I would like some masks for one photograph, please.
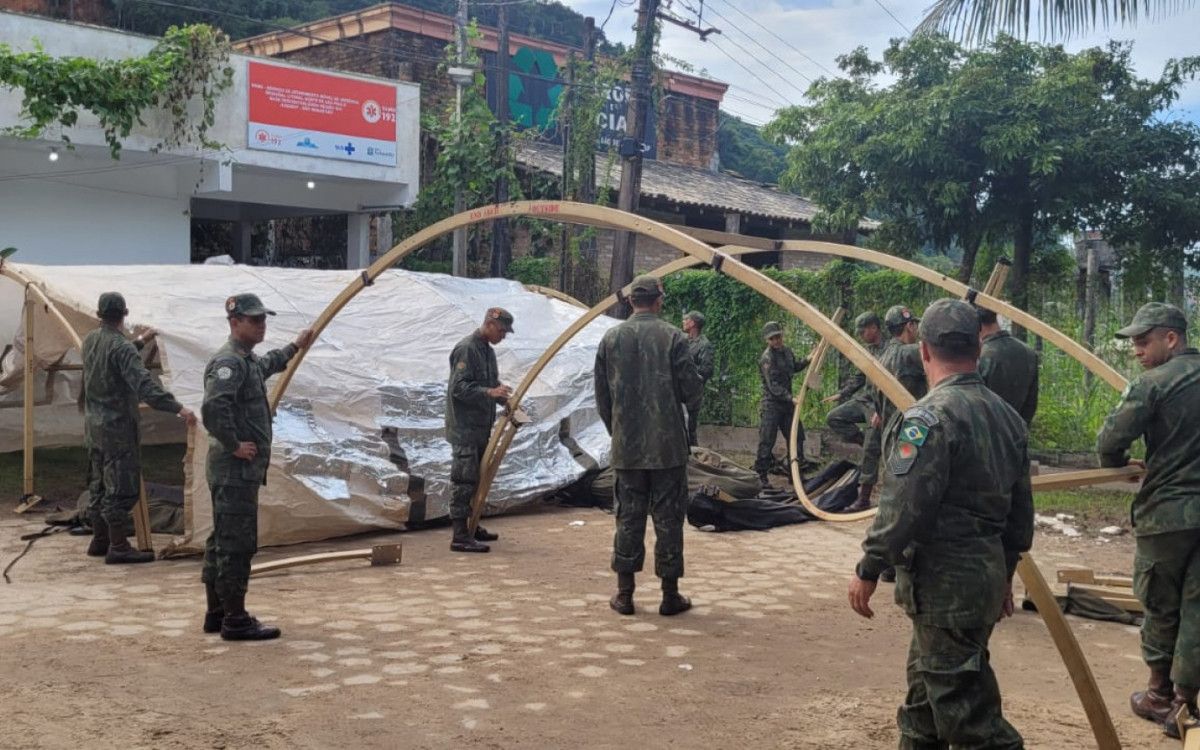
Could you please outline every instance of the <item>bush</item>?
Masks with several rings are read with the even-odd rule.
[[[547,287],[551,286],[556,271],[557,265],[553,259],[543,257],[523,256],[512,260],[509,265],[508,276],[513,279],[522,283]]]

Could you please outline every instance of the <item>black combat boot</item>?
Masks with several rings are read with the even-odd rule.
[[[267,640],[280,637],[282,631],[277,627],[263,624],[246,612],[244,604],[244,595],[226,598],[223,603],[223,608],[225,615],[221,626],[220,633],[223,640],[237,641],[252,640]]]
[[[123,524],[108,524],[110,542],[105,558],[105,564],[121,564],[146,563],[155,561],[155,555],[153,551],[143,551],[133,548],[128,541],[127,532]]]
[[[217,633],[221,631],[224,617],[224,608],[219,597],[216,592],[214,583],[209,582],[205,582],[206,594],[206,600],[207,604],[203,627],[203,633]]]
[[[1159,723],[1163,723],[1171,712],[1174,695],[1174,687],[1170,677],[1170,667],[1151,667],[1147,690],[1132,693],[1130,697],[1130,703],[1133,713],[1141,718]]]
[[[872,507],[871,502],[871,495],[874,488],[874,484],[860,484],[858,497],[851,505],[845,508],[843,512],[848,513],[859,512],[868,510]]]
[[[662,578],[662,585],[663,597],[659,609],[659,614],[663,616],[672,616],[689,610],[692,606],[690,599],[678,592],[678,578]]]
[[[485,553],[491,551],[488,545],[481,543],[472,537],[468,530],[468,523],[467,519],[453,519],[453,534],[450,546],[451,550],[456,552]]]
[[[477,526],[475,531],[474,538],[476,541],[483,542],[489,542],[496,541],[500,538],[498,534],[490,532],[482,526]]]
[[[1162,723],[1163,733],[1175,739],[1181,739],[1181,734],[1178,725],[1178,717],[1181,713],[1185,717],[1198,717],[1197,702],[1198,689],[1194,687],[1186,687],[1175,683],[1174,688],[1174,696],[1169,713]],[[1198,732],[1200,728],[1192,728],[1190,732]]]
[[[87,550],[87,555],[93,557],[105,557],[108,551],[110,544],[110,538],[109,529],[106,521],[101,517],[99,513],[94,513],[91,517],[92,537]]]
[[[635,573],[618,573],[618,591],[610,600],[610,608],[622,615],[633,615],[635,611],[633,596],[635,588]]]

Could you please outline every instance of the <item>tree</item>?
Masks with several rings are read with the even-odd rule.
[[[1034,0],[935,0],[917,29],[916,34],[946,32],[967,42],[987,40],[1001,33],[1028,38]],[[1178,12],[1193,5],[1193,0],[1111,0],[1102,3],[1091,0],[1041,0],[1038,12],[1042,38],[1053,39],[1118,24],[1135,24],[1139,15],[1154,16]]]
[[[1116,43],[1068,55],[1061,47],[1027,44],[1003,35],[982,49],[969,50],[943,36],[928,35],[893,41],[880,62],[872,61],[863,48],[838,60],[847,78],[816,81],[807,93],[813,105],[784,109],[767,128],[771,136],[792,143],[783,183],[813,197],[822,208],[817,221],[832,232],[853,227],[864,213],[882,217],[878,242],[893,252],[909,254],[922,244],[963,249],[959,280],[969,281],[981,243],[1012,241],[1014,265],[1010,281],[1014,303],[1023,308],[1035,237],[1115,221],[1129,205],[1131,190],[1140,177],[1171,170],[1180,157],[1157,117],[1177,98],[1181,84],[1197,70],[1198,60],[1170,61],[1159,81],[1136,79],[1130,67],[1130,46]],[[1145,200],[1159,206],[1152,191],[1142,191]],[[882,75],[895,82],[885,86],[875,82]]]
[[[771,184],[777,183],[786,166],[786,147],[764,141],[758,127],[745,122],[733,115],[722,113],[723,118],[718,131],[718,148],[721,167],[748,179]]]

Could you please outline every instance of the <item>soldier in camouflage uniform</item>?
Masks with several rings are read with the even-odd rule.
[[[1134,561],[1134,589],[1145,610],[1141,634],[1143,658],[1150,670],[1149,689],[1132,694],[1131,706],[1136,715],[1162,724],[1165,734],[1179,738],[1175,717],[1186,705],[1196,712],[1197,691],[1200,686],[1200,427],[1200,352],[1188,344],[1186,316],[1177,307],[1161,303],[1148,303],[1137,312],[1131,324],[1115,335],[1133,340],[1134,352],[1146,372],[1129,384],[1121,401],[1100,430],[1097,450],[1103,467],[1120,467],[1131,463],[1146,467],[1146,474],[1131,509],[1136,545]],[[1129,447],[1140,437],[1145,441],[1146,461],[1129,460]]]
[[[204,371],[205,393],[202,408],[203,425],[209,434],[206,473],[213,504],[213,529],[206,542],[202,574],[207,596],[207,609],[203,629],[207,633],[219,632],[224,640],[263,640],[279,637],[280,629],[262,624],[244,609],[252,558],[257,551],[257,504],[259,488],[266,483],[272,440],[272,421],[265,381],[286,368],[289,361],[312,341],[313,332],[306,328],[294,342],[260,357],[251,350],[265,338],[267,315],[274,315],[255,294],[240,294],[228,298],[224,304],[230,330],[229,340],[212,356]]]
[[[921,319],[914,315],[909,308],[899,305],[889,308],[883,320],[891,336],[879,355],[880,364],[886,369],[916,398],[924,396],[927,390],[925,375],[921,363],[920,351],[916,343],[919,337],[918,326]],[[873,385],[868,385],[873,411],[870,422],[873,429],[867,436],[867,441],[864,446],[864,458],[861,466],[859,496],[845,511],[858,512],[871,508],[871,495],[878,478],[878,469],[882,446],[882,430],[895,411],[895,407],[880,390]]]
[[[706,322],[705,316],[696,310],[685,314],[683,318],[683,330],[687,337],[689,352],[705,387],[714,374],[714,360],[713,347],[703,332]],[[697,446],[698,418],[702,404],[698,403],[694,410],[689,407],[688,414],[688,446]]]
[[[497,540],[499,536],[478,525],[473,538],[469,531],[472,498],[479,482],[480,464],[495,422],[497,405],[505,405],[513,390],[499,381],[497,362],[493,347],[513,331],[513,315],[502,308],[492,308],[486,311],[481,327],[460,341],[450,354],[450,373],[446,395],[445,434],[452,448],[450,517],[453,525],[451,551],[486,554],[491,548],[484,542]]]
[[[901,749],[1012,750],[1024,747],[1021,737],[1002,715],[1000,692],[989,661],[988,640],[998,620],[1013,613],[1011,582],[1020,555],[1031,547],[1034,527],[1026,428],[1018,413],[984,385],[975,368],[980,346],[978,317],[969,303],[945,298],[930,306],[920,324],[920,351],[931,391],[885,427],[883,482],[879,511],[862,545],[864,552],[848,591],[852,608],[865,618],[874,616],[869,604],[881,572],[890,565],[898,570],[895,599],[911,618],[913,631],[907,664],[908,694],[897,715]]]
[[[833,433],[846,442],[861,446],[865,444],[864,433],[857,427],[861,423],[867,425],[867,432],[871,431],[870,419],[874,411],[872,404],[865,374],[852,366],[852,373],[838,393],[824,399],[824,403],[838,403],[827,415],[826,423]],[[882,323],[872,310],[859,315],[855,321],[856,332],[866,349],[877,358],[882,350]]]
[[[177,414],[191,425],[195,425],[196,417],[154,380],[143,363],[136,344],[127,339],[123,332],[124,320],[128,312],[123,296],[115,291],[100,295],[97,314],[101,321],[100,327],[88,334],[82,342],[83,379],[83,405],[85,416],[85,439],[89,452],[89,515],[94,535],[86,553],[90,556],[104,556],[106,564],[141,563],[154,561],[154,552],[136,550],[128,542],[130,512],[141,494],[139,402],[144,401],[154,409]]]
[[[615,471],[615,508],[616,522],[612,566],[618,577],[618,590],[609,605],[622,615],[634,615],[635,573],[642,571],[645,555],[644,538],[647,514],[653,519],[656,535],[655,574],[662,579],[661,615],[670,616],[690,609],[691,601],[678,592],[678,580],[684,574],[683,524],[687,506],[687,434],[681,407],[695,408],[701,400],[703,385],[682,332],[658,318],[662,303],[662,286],[654,276],[640,275],[631,282],[632,317],[606,332],[597,350],[594,372],[597,409],[612,439],[611,465]]]
[[[978,308],[981,324],[982,348],[979,364],[979,372],[986,385],[1017,410],[1028,427],[1031,423],[1037,408],[1039,389],[1038,355],[1033,349],[1002,328],[994,311]]]
[[[759,439],[754,467],[763,488],[771,487],[767,475],[773,463],[773,451],[778,432],[783,434],[786,446],[789,439],[796,405],[792,393],[792,381],[795,374],[803,371],[809,364],[809,358],[797,359],[791,349],[783,344],[783,328],[778,322],[770,321],[764,325],[763,333],[768,345],[760,357],[759,364],[761,387]],[[798,428],[797,449],[801,455],[791,458],[800,462],[801,471],[804,465],[803,451],[804,432],[802,423]]]

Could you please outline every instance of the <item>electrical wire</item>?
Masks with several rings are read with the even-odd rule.
[[[795,73],[805,80],[812,84],[812,78],[792,66],[785,60],[735,24],[729,19],[710,7],[709,12],[723,20],[727,26],[744,35],[756,44],[769,55],[776,58]],[[736,45],[767,70],[796,90],[803,96],[806,92],[782,74],[773,66],[752,55],[733,38],[723,34],[722,39]]]
[[[796,53],[829,75],[836,78],[838,75],[822,64],[777,34],[771,29],[752,16],[733,4],[731,0],[723,0],[726,5],[748,19],[757,26]]]
[[[728,58],[739,66],[755,79],[761,83],[770,91],[773,87],[755,73],[740,60],[729,53],[714,40],[711,38],[706,41]],[[782,108],[789,106],[769,97],[763,96],[764,100],[772,102]]]
[[[880,0],[874,0],[875,3],[903,29],[904,29],[907,34],[911,36],[913,31],[905,24]]]

